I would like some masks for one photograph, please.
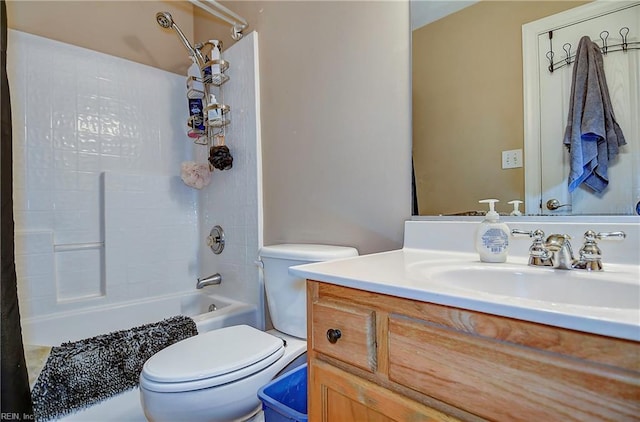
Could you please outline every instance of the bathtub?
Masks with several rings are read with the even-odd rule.
[[[161,320],[176,315],[186,315],[192,317],[200,333],[227,326],[245,324],[257,327],[258,319],[258,311],[256,306],[200,291],[196,291],[114,304],[32,318],[26,318],[22,320],[23,339],[25,344],[55,346],[67,341],[74,341]]]
[[[258,311],[256,306],[200,291],[196,291],[121,303],[116,305],[95,307],[89,310],[66,312],[44,317],[28,318],[22,320],[23,339],[25,344],[55,346],[67,341],[74,341],[118,330],[126,329],[143,324],[157,321],[180,314],[192,317],[200,334],[209,331],[227,326],[243,324],[258,327]],[[139,400],[139,389],[134,388],[90,407],[65,416],[57,420],[66,422],[111,421],[146,422]]]

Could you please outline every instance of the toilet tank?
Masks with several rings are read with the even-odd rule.
[[[352,257],[358,255],[357,249],[350,247],[313,244],[280,244],[260,248],[260,259],[263,263],[264,281],[268,308],[273,325],[276,330],[300,338],[306,338],[306,280],[289,274],[288,268],[295,265]]]

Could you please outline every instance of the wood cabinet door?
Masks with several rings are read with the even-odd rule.
[[[431,422],[458,421],[458,419],[446,415],[436,410],[423,405],[356,376],[341,370],[323,362],[313,361],[309,368],[309,421],[338,422],[387,422],[394,421]]]

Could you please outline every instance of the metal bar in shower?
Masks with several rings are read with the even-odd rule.
[[[104,248],[105,244],[104,242],[88,242],[84,243],[80,243],[58,244],[54,244],[54,252],[58,252],[77,251],[95,249],[100,249]]]
[[[234,26],[241,30],[248,26],[248,22],[242,17],[226,7],[214,0],[188,0],[193,4]]]

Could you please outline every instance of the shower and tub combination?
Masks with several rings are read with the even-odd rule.
[[[233,69],[238,80],[246,81],[253,89],[231,90],[226,99],[244,113],[227,134],[238,153],[249,157],[226,175],[250,181],[238,189],[227,189],[220,180],[201,193],[184,185],[178,176],[181,160],[202,157],[203,149],[181,138],[188,113],[184,103],[185,77],[111,56],[10,29],[8,71],[12,91],[13,127],[18,129],[14,137],[14,185],[16,189],[16,258],[25,344],[51,346],[153,322],[179,314],[191,315],[200,333],[238,324],[262,328],[264,324],[261,279],[254,262],[261,242],[257,201],[260,180],[257,120],[256,72],[257,34],[251,33],[226,51],[229,58],[244,65]],[[112,405],[109,400],[77,414],[68,415],[64,420],[144,420],[136,390],[128,400],[126,393],[113,399],[129,401],[131,413],[117,413],[128,406]],[[229,250],[215,263],[202,243],[210,227],[219,222],[231,228],[228,238]],[[222,277],[206,277],[204,289],[196,289],[196,278],[219,272]],[[244,210],[241,215],[224,204],[235,203]],[[31,107],[28,98],[37,98],[39,107]],[[56,86],[51,87],[51,74],[57,75]],[[47,144],[34,155],[38,142]],[[39,66],[40,59],[50,63],[46,68]],[[48,95],[29,96],[32,91]],[[243,136],[233,136],[237,129]]]

